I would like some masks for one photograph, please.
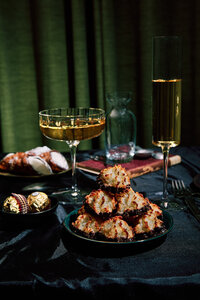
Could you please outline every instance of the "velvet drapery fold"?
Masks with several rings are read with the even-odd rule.
[[[200,9],[200,1],[190,0],[183,1],[147,0],[35,0],[6,1],[0,0],[0,115],[1,151],[7,152],[22,151],[45,144],[62,151],[67,150],[66,144],[62,143],[49,141],[41,135],[38,125],[38,111],[45,108],[68,106],[97,106],[109,110],[104,96],[106,92],[118,89],[132,91],[133,97],[130,107],[137,117],[137,144],[147,147],[151,147],[152,123],[151,109],[152,35],[181,35],[183,42],[183,76],[182,105],[182,144],[200,144],[200,128],[199,124],[200,106],[199,102],[200,90],[198,86],[200,77],[200,21],[199,17]],[[104,134],[102,136],[91,141],[85,141],[81,143],[79,149],[84,149],[104,147]]]

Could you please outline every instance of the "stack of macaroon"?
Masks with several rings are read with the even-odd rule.
[[[165,230],[164,223],[162,219],[163,214],[161,209],[147,198],[143,197],[143,195],[135,191],[131,188],[130,179],[125,169],[120,165],[114,165],[116,166],[106,168],[102,170],[97,178],[98,188],[86,196],[82,206],[79,210],[75,220],[71,224],[72,230],[86,237],[94,239],[111,241],[116,242],[124,242],[138,240],[153,236]]]

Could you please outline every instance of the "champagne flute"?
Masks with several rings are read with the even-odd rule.
[[[62,193],[63,203],[67,203],[72,202],[73,204],[82,202],[82,195],[80,190],[78,189],[76,175],[76,151],[77,147],[81,140],[86,140],[91,139],[98,136],[103,132],[105,125],[105,113],[103,109],[97,108],[56,108],[54,109],[46,109],[39,112],[39,123],[40,129],[44,136],[50,139],[59,141],[63,141],[67,143],[70,149],[71,154],[72,174],[72,187],[69,189],[67,189]]]
[[[153,96],[153,144],[162,148],[163,156],[163,194],[161,202],[161,206],[165,208],[169,207],[167,184],[168,162],[169,152],[171,147],[174,147],[180,144],[181,126],[181,82],[182,84],[181,75],[181,38],[177,36],[158,36],[153,38],[153,78],[152,82]]]

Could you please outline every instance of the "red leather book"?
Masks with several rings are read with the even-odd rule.
[[[123,163],[121,164],[127,171],[130,177],[131,178],[140,176],[145,174],[148,173],[156,171],[162,168],[163,166],[163,160],[159,160],[152,157],[145,159],[137,159],[135,158],[131,161],[127,163]],[[103,161],[98,161],[90,159],[77,163],[77,168],[81,169],[88,172],[95,174],[99,174],[100,171],[105,168],[111,166]],[[181,162],[181,157],[178,155],[170,155],[169,158],[169,166],[175,165]]]

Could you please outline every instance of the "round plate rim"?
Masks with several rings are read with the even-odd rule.
[[[23,175],[11,173],[0,171],[0,176],[10,177],[19,178],[26,178],[30,179],[39,178],[43,178],[51,176],[58,176],[66,173],[70,171],[71,170],[71,166],[68,170],[64,170],[60,172],[56,173],[49,174],[43,175]]]
[[[168,234],[172,229],[174,224],[172,216],[166,211],[165,210],[161,210],[163,211],[163,217],[167,218],[170,224],[168,229],[163,233],[156,235],[156,236],[145,239],[137,240],[138,241],[122,242],[116,242],[99,240],[88,238],[80,235],[72,231],[68,225],[71,217],[76,214],[80,208],[79,209],[75,209],[66,216],[63,222],[63,225],[66,231],[72,235],[82,240],[84,240],[90,242],[99,244],[116,245],[133,245],[146,243],[152,241],[157,240]]]

